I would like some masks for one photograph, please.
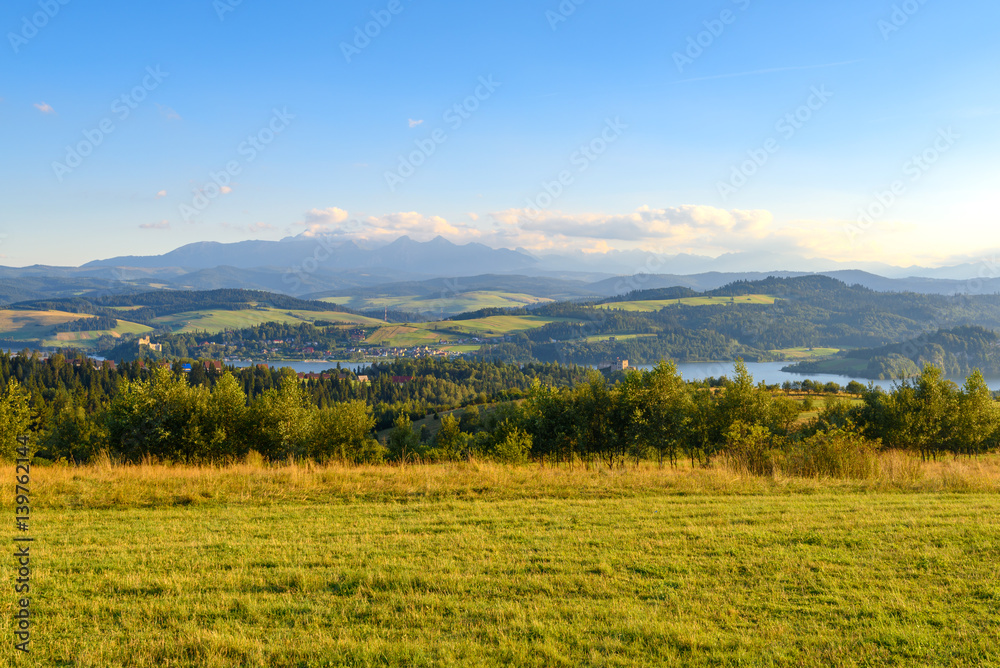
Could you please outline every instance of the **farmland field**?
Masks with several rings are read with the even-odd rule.
[[[367,343],[375,345],[407,347],[437,344],[440,340],[451,338],[419,326],[397,325],[382,326],[366,339]]]
[[[381,322],[373,319],[334,311],[308,311],[265,308],[241,310],[210,310],[179,313],[157,318],[153,321],[159,326],[169,326],[175,333],[203,331],[210,333],[217,333],[227,329],[236,329],[249,327],[268,322],[275,322],[295,325],[320,320],[341,323],[355,323],[367,325],[376,324]]]
[[[883,483],[841,483],[810,480],[747,479],[717,471],[538,469],[477,464],[372,468],[307,467],[207,469],[150,466],[34,469],[36,563],[32,582],[33,652],[15,663],[34,666],[661,666],[889,666],[993,665],[1000,651],[996,608],[1000,599],[1000,524],[986,520],[1000,513],[996,460],[984,462],[928,465],[922,474]],[[4,568],[4,617],[13,615],[12,567]],[[3,479],[3,510],[12,514],[13,476]],[[2,655],[12,666],[10,640]]]
[[[59,311],[0,310],[0,338],[19,340],[30,340],[49,335],[53,326],[63,324],[92,316]]]
[[[321,300],[359,310],[390,308],[436,314],[455,315],[487,308],[516,308],[550,302],[554,300],[522,293],[483,291],[472,291],[455,294],[424,296],[344,297],[330,297]]]
[[[594,308],[635,312],[655,312],[667,307],[680,305],[689,306],[701,306],[739,304],[773,305],[776,297],[765,295],[744,295],[733,297],[696,297],[662,300],[644,300],[604,303]]]
[[[538,328],[557,320],[539,316],[492,316],[471,320],[464,320],[384,326],[368,337],[367,343],[379,345],[407,347],[417,345],[433,345],[442,340],[449,342],[468,337],[491,337]]]
[[[80,314],[56,311],[1,310],[0,315],[0,339],[14,341],[37,342],[44,346],[60,347],[71,343],[74,347],[91,347],[101,335],[109,335],[119,337],[125,334],[142,334],[152,331],[152,328],[120,319],[115,330],[107,330],[80,332],[65,332],[55,333],[51,330],[54,326],[77,320],[94,317],[87,314]]]
[[[153,328],[143,325],[123,320],[119,320],[116,328],[112,330],[106,330],[82,332],[61,332],[49,339],[42,340],[42,345],[57,347],[69,344],[76,348],[93,346],[100,336],[109,335],[118,338],[125,334],[142,335],[152,332]]]

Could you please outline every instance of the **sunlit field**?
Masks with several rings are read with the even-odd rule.
[[[224,467],[112,466],[34,468],[32,480],[37,563],[33,578],[33,652],[17,665],[58,666],[505,666],[780,665],[899,666],[985,665],[1000,652],[997,615],[1000,550],[1000,461],[997,457],[925,463],[903,454],[885,454],[871,479],[850,481],[746,476],[720,467],[671,469],[649,464],[614,471],[593,467],[511,467],[482,463],[370,467],[318,466],[310,463],[270,466],[254,461]],[[4,570],[4,616],[13,613],[12,569]],[[4,478],[3,499],[13,499],[13,471]]]

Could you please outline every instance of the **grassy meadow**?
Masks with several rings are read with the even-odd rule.
[[[775,297],[768,295],[742,295],[733,297],[694,297],[659,300],[640,300],[600,304],[595,308],[611,310],[620,310],[630,312],[656,312],[667,307],[680,305],[689,306],[703,306],[736,304],[773,305],[775,301]]]
[[[10,636],[2,653],[3,665],[46,666],[884,666],[983,666],[1000,662],[1000,522],[1000,458],[922,463],[906,455],[887,454],[872,480],[847,481],[745,476],[723,469],[661,469],[651,464],[612,472],[602,468],[509,467],[483,463],[373,467],[241,464],[225,467],[111,466],[33,468],[32,482],[34,546],[32,654],[14,659]],[[4,618],[11,620],[13,567],[3,568]],[[13,515],[13,470],[4,470],[3,510]]]
[[[355,323],[363,325],[378,324],[382,322],[371,318],[333,311],[314,311],[286,310],[270,308],[257,308],[241,310],[226,310],[222,309],[185,312],[160,317],[153,320],[157,326],[169,328],[173,333],[192,332],[206,332],[213,334],[229,329],[240,329],[273,322],[294,325],[320,320],[339,323]]]
[[[153,322],[157,327],[166,328],[175,333],[204,332],[215,334],[228,329],[237,329],[273,322],[295,325],[319,320],[340,323],[354,323],[364,326],[380,325],[383,321],[336,311],[311,311],[259,308],[241,310],[209,309],[179,313],[156,318]],[[101,335],[120,337],[127,334],[144,335],[153,332],[155,328],[122,319],[114,330],[53,333],[54,326],[94,316],[57,311],[0,310],[0,340],[22,341],[36,345],[58,347],[70,345],[77,348],[92,348]],[[119,308],[125,318],[130,309]]]
[[[447,343],[475,337],[492,337],[539,328],[559,319],[540,316],[518,316],[504,315],[465,320],[434,322],[399,325],[395,324],[385,325],[377,330],[366,339],[366,343],[383,346],[404,347],[430,345],[435,345],[442,341]],[[473,346],[468,350],[476,350],[480,346]]]
[[[394,308],[449,316],[489,308],[516,308],[552,302],[552,299],[521,293],[497,291],[471,291],[453,294],[449,291],[444,295],[422,296],[418,295],[369,297],[363,296],[324,297],[321,301],[339,304],[355,310],[365,311],[371,309]]]
[[[49,310],[43,311],[0,310],[0,338],[10,341],[20,341],[54,347],[70,345],[83,348],[92,347],[100,336],[109,335],[117,338],[127,334],[144,334],[154,331],[150,327],[120,319],[117,327],[112,330],[100,330],[81,332],[53,332],[53,327],[82,319],[93,318],[92,315]]]

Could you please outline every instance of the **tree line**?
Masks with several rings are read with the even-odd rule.
[[[202,379],[166,367],[98,369],[58,359],[42,361],[0,355],[0,370],[6,379],[0,399],[0,453],[11,455],[17,435],[30,434],[39,458],[83,462],[103,452],[126,462],[151,458],[188,463],[231,461],[255,452],[272,461],[303,458],[361,463],[456,460],[482,457],[515,464],[531,460],[551,465],[602,464],[614,469],[646,459],[675,466],[683,457],[702,467],[720,459],[748,472],[766,474],[779,468],[809,475],[852,475],[870,466],[874,455],[886,448],[912,449],[928,460],[946,454],[976,456],[996,449],[1000,438],[1000,417],[982,374],[974,371],[961,387],[943,378],[940,369],[927,365],[917,379],[899,382],[890,392],[871,385],[862,389],[859,402],[848,402],[832,394],[815,419],[800,420],[804,405],[775,388],[755,382],[740,360],[733,378],[714,383],[683,381],[673,363],[663,362],[650,371],[632,371],[613,379],[593,371],[583,379],[568,368],[562,376],[526,375],[511,365],[466,363],[457,369],[438,368],[459,381],[482,375],[527,381],[529,386],[448,412],[443,408],[413,414],[405,403],[397,403],[381,439],[373,398],[347,394],[329,401],[317,401],[317,382],[302,382],[288,369],[276,373],[267,387],[259,388],[252,382],[264,369],[241,375],[211,372]],[[435,365],[398,361],[375,370],[380,377],[407,367],[428,379]],[[414,427],[414,420],[431,414],[435,429]],[[418,387],[421,381],[415,376],[405,384]]]

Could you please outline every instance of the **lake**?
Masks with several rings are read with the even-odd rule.
[[[768,384],[781,384],[787,381],[791,382],[809,380],[825,383],[834,382],[843,385],[855,380],[867,386],[870,381],[885,389],[890,390],[895,380],[872,380],[863,378],[829,374],[811,374],[803,375],[781,371],[791,362],[769,362],[767,363],[746,363],[747,368],[756,382],[764,381]],[[733,362],[707,362],[703,363],[677,363],[678,370],[685,380],[702,380],[709,377],[726,376],[732,378],[735,374]],[[991,390],[1000,390],[1000,378],[985,378]],[[961,386],[966,378],[951,378]],[[639,368],[649,369],[653,366],[643,365]]]
[[[802,381],[807,379],[823,383],[835,382],[843,386],[854,379],[867,386],[870,381],[885,389],[891,389],[894,380],[880,380],[872,381],[862,378],[829,374],[815,374],[801,375],[781,371],[782,367],[787,366],[791,362],[769,362],[767,363],[746,363],[747,368],[757,382],[763,381],[769,384],[781,384],[787,381]],[[735,375],[733,362],[703,362],[699,363],[677,363],[678,370],[685,380],[702,380],[709,377],[727,376],[731,378]],[[288,362],[267,362],[272,367],[277,368],[290,367],[297,372],[308,373],[319,373],[336,368],[336,362],[312,362],[290,361]],[[341,362],[343,370],[358,371],[371,363],[359,363]],[[1000,390],[1000,378],[986,378],[988,386],[994,391]],[[252,366],[253,362],[228,363],[240,368]],[[964,382],[965,378],[952,378],[959,386]],[[652,369],[653,365],[638,365],[637,368]],[[381,358],[379,362],[387,361]]]

